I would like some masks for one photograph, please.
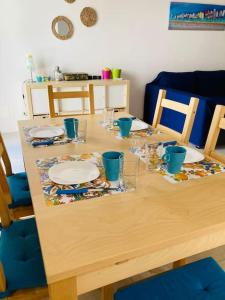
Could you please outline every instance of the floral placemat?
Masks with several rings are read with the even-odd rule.
[[[108,128],[106,123],[103,120],[102,122],[101,120],[100,125],[108,131],[112,133],[116,138],[123,140],[128,139],[132,139],[134,137],[148,137],[154,134],[158,134],[160,130],[154,129],[149,125],[147,129],[135,131],[130,132],[130,133],[129,137],[123,137],[120,135],[120,131],[118,126],[113,126],[113,128]],[[141,122],[145,123],[142,121],[141,121]]]
[[[73,142],[71,141],[73,140],[69,139],[64,135],[58,137],[50,138],[41,138],[43,139],[35,138],[31,137],[30,132],[30,130],[37,128],[51,127],[50,125],[46,125],[46,126],[39,127],[37,126],[29,127],[25,127],[23,128],[26,142],[30,144],[34,147],[36,148],[41,147],[45,147],[59,145],[63,145],[69,143]],[[36,143],[44,143],[41,145],[36,145]],[[60,128],[63,128],[59,126],[57,126]],[[56,125],[55,127],[57,127]]]
[[[220,174],[225,172],[225,166],[217,162],[213,162],[208,160],[203,160],[203,161],[195,163],[184,164],[181,172],[177,174],[173,175],[174,174],[169,174],[166,170],[166,165],[162,163],[160,167],[157,171],[168,181],[174,184],[194,179],[198,179],[214,175]]]
[[[169,182],[174,184],[183,182],[195,179],[198,179],[214,175],[220,174],[225,172],[225,166],[217,162],[206,160],[194,163],[189,163],[183,164],[182,171],[179,173],[174,175],[167,172],[166,168],[166,164],[161,160],[162,154],[164,153],[162,145],[159,142],[158,148],[156,152],[158,156],[158,161],[157,168],[154,170],[157,172],[165,178]],[[138,147],[136,148],[130,148],[130,151],[134,154],[138,156],[141,160],[147,164],[148,162],[146,158],[145,150],[144,147]]]
[[[47,205],[50,206],[60,205],[72,203],[78,201],[91,199],[123,192],[133,191],[135,189],[131,186],[127,182],[126,185],[121,182],[115,187],[112,183],[107,181],[104,175],[104,169],[102,165],[101,156],[99,153],[89,153],[91,154],[73,155],[68,155],[60,157],[56,157],[45,159],[40,159],[36,161],[36,164],[39,169],[41,181],[42,188]],[[50,180],[48,174],[48,170],[53,166],[68,161],[88,161],[94,164],[99,168],[100,173],[100,177],[93,181],[84,184],[74,185],[60,185],[55,183]],[[57,195],[57,190],[63,190],[80,189],[82,188],[99,189],[95,191],[88,192],[84,194],[66,195]],[[110,190],[111,187],[114,190]]]

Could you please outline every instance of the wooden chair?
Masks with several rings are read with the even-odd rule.
[[[17,300],[40,300],[44,298],[48,295],[48,291],[41,251],[38,236],[35,220],[34,218],[19,220],[13,222],[10,216],[6,198],[1,186],[0,184],[0,213],[2,225],[0,249],[0,299]]]
[[[166,99],[166,90],[160,90],[159,93],[156,108],[152,126],[160,130],[173,136],[177,140],[182,143],[187,144],[188,144],[193,126],[198,106],[199,100],[200,99],[194,98],[192,97],[189,105],[184,104],[170,100]],[[182,133],[180,133],[176,131],[161,124],[160,123],[163,111],[163,107],[183,114],[186,115],[186,118]]]
[[[0,134],[0,183],[7,199],[7,203],[8,203],[11,214],[14,219],[18,219],[26,216],[33,215],[33,211],[31,197],[27,177],[25,172],[13,174],[12,169],[11,163],[1,133]]]
[[[94,97],[94,89],[92,84],[88,84],[88,91],[76,91],[58,92],[54,92],[53,90],[53,86],[51,85],[48,86],[49,106],[50,112],[50,116],[51,118],[62,117],[67,117],[73,115],[71,114],[61,114],[56,113],[55,108],[55,100],[62,100],[74,98],[77,99],[89,98],[89,114],[95,114]]]
[[[217,105],[215,110],[213,119],[211,125],[206,144],[204,151],[205,155],[209,157],[217,160],[223,163],[225,163],[225,156],[216,152],[215,150],[219,136],[221,130],[225,130],[225,106],[219,105]]]

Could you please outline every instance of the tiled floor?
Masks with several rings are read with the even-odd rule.
[[[24,170],[23,159],[20,144],[19,138],[17,133],[12,133],[4,135],[4,137],[13,167],[13,172],[20,172]],[[225,269],[225,246],[195,256],[188,259],[189,262],[194,261],[204,257],[212,256],[219,262],[221,266]],[[125,286],[132,283],[154,275],[159,273],[170,269],[172,265],[168,265],[145,273],[128,279],[122,282],[115,284],[115,289],[122,286]],[[79,300],[100,300],[100,290],[98,290],[79,297]],[[225,147],[220,147],[219,151],[225,154]]]

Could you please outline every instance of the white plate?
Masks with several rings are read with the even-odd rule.
[[[184,163],[194,163],[204,160],[205,156],[203,154],[196,150],[192,148],[183,146],[187,151],[186,157]],[[163,155],[165,152],[164,150]]]
[[[56,137],[61,136],[64,134],[64,130],[62,128],[56,127],[42,127],[38,128],[34,128],[29,131],[29,135],[33,138],[52,138]]]
[[[69,161],[67,162],[58,164],[49,169],[48,175],[49,175],[50,180],[58,184],[67,185],[80,184],[92,181],[98,178],[100,174],[99,170],[96,165],[92,163],[84,161]]]
[[[149,125],[139,120],[133,120],[132,124],[131,131],[138,131],[148,129],[148,127]]]

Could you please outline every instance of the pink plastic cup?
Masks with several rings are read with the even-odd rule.
[[[102,73],[102,77],[104,80],[108,80],[111,79],[111,71],[109,70],[103,70]]]

